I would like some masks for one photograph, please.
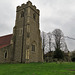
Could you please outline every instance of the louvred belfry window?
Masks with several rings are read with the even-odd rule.
[[[21,17],[24,17],[24,12],[22,10],[21,15]]]
[[[36,14],[34,12],[33,17],[35,21],[36,18]]]

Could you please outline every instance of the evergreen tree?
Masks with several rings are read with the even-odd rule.
[[[59,49],[56,49],[54,52],[54,56],[52,57],[59,59],[57,60],[61,59],[64,59],[64,52]]]

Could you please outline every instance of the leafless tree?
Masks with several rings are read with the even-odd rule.
[[[43,57],[44,59],[44,55],[46,43],[45,44],[46,35],[44,31],[41,33],[42,42],[42,46],[43,52]]]
[[[55,44],[54,42],[54,47],[56,51],[57,49],[61,50],[62,46],[63,48],[64,42],[64,36],[63,32],[59,29],[55,29],[52,33],[54,38]]]
[[[67,53],[68,53],[69,50],[68,49],[66,42],[65,43],[64,48],[64,52]]]
[[[49,31],[49,33],[47,33],[49,41],[48,44],[49,42],[49,51],[51,51],[51,41],[52,35]]]

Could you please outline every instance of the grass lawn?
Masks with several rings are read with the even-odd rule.
[[[0,75],[75,75],[75,63],[60,63],[62,64],[58,63],[31,63],[27,64],[0,64]]]

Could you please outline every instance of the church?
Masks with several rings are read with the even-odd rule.
[[[36,62],[43,62],[43,54],[42,45],[42,41],[40,36],[39,21],[39,14],[40,16],[39,11],[34,4],[33,6],[32,4],[29,0],[26,4],[22,4],[21,6],[17,6],[16,13],[16,18],[15,25],[13,29],[13,34],[11,34],[0,37],[0,63],[21,63]]]

